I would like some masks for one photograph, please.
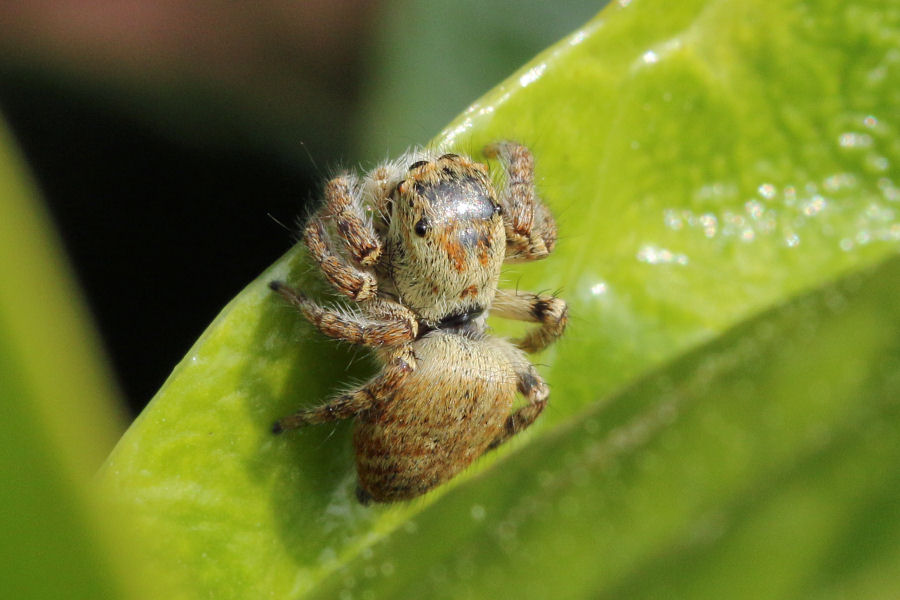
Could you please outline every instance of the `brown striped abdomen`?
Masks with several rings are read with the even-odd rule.
[[[434,331],[413,344],[418,366],[395,395],[357,422],[354,434],[359,485],[377,501],[388,502],[415,497],[451,478],[482,454],[503,429],[516,395],[516,376],[505,352],[497,350],[498,339],[485,338],[477,340],[446,332]]]

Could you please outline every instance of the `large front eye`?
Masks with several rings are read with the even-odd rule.
[[[424,237],[430,227],[430,225],[427,219],[423,217],[415,224],[414,229],[415,233],[420,237]]]

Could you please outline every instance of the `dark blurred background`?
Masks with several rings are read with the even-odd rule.
[[[411,145],[425,143],[462,110],[540,51],[592,18],[606,2],[600,0],[564,2],[497,0],[491,2],[275,0],[241,3],[224,0],[31,0],[25,3],[0,3],[0,109],[16,137],[54,219],[104,341],[125,398],[136,414],[224,304],[292,245],[292,226],[304,203],[315,197],[323,179],[338,165],[367,167]]]

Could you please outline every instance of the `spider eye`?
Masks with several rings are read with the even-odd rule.
[[[503,213],[503,209],[502,205],[498,204],[497,204],[495,205],[494,206],[493,211],[495,215],[502,215]]]
[[[415,224],[414,229],[415,233],[420,237],[424,237],[430,227],[430,225],[426,218],[422,218]]]

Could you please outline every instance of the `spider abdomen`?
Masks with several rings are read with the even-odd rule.
[[[490,338],[475,339],[441,331],[433,331],[413,344],[419,366],[395,393],[357,422],[354,439],[360,487],[376,501],[387,502],[415,497],[451,478],[480,456],[502,432],[516,396],[516,376],[512,365],[503,352],[497,352],[497,340]]]

